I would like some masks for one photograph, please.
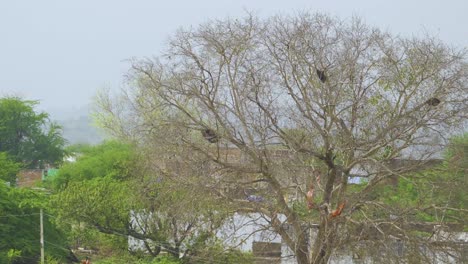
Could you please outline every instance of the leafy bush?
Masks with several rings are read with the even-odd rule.
[[[93,262],[93,263],[98,264],[126,264],[130,263],[135,264],[178,264],[182,263],[179,260],[169,256],[159,256],[155,258],[140,258],[126,254],[127,255],[116,256],[100,260],[94,261]]]
[[[225,249],[220,243],[215,243],[214,245],[208,246],[204,248],[200,248],[190,254],[190,256],[184,259],[183,263],[188,264],[220,263],[231,264],[244,263],[244,264],[253,263],[254,259],[252,253],[244,253],[239,250],[231,249]]]

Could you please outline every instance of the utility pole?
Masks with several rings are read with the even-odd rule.
[[[41,262],[39,263],[43,264],[45,263],[44,246],[44,236],[43,217],[43,210],[44,209],[40,208],[40,242],[41,258]],[[46,195],[51,194],[44,188],[34,188],[34,187],[31,189],[36,190]]]
[[[44,264],[44,239],[43,222],[43,210],[41,207],[40,212],[40,237],[41,255],[41,264]]]

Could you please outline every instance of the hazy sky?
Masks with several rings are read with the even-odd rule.
[[[0,95],[16,95],[41,101],[41,108],[47,111],[55,111],[59,109],[76,109],[90,103],[90,99],[100,87],[107,86],[117,90],[121,85],[124,75],[129,65],[125,60],[134,57],[158,55],[163,48],[169,35],[180,27],[195,26],[211,18],[238,17],[245,15],[245,10],[253,11],[263,17],[281,13],[292,13],[305,10],[323,12],[346,19],[354,15],[362,17],[367,23],[396,34],[408,36],[426,31],[457,47],[464,48],[468,47],[468,0],[386,0],[307,0],[194,0],[190,1],[170,0],[55,0],[0,0]]]

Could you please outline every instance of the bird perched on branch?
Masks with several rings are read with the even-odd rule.
[[[322,83],[325,83],[327,79],[327,77],[324,70],[322,70],[316,69],[316,72],[318,77]]]
[[[215,143],[218,142],[219,139],[215,132],[211,129],[205,129],[201,131],[204,138],[211,143]]]

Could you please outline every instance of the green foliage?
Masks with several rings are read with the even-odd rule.
[[[66,152],[71,155],[75,155],[88,152],[94,146],[87,144],[73,144],[75,145],[70,145],[66,147]]]
[[[154,242],[154,256],[160,253],[159,245],[163,245],[171,254],[178,255],[180,248],[190,248],[195,240],[200,248],[204,248],[205,242],[212,236],[213,232],[194,231],[190,228],[210,229],[222,223],[223,215],[220,211],[214,209],[220,207],[206,194],[195,192],[182,186],[172,185],[161,176],[155,175],[146,175],[140,171],[137,156],[133,151],[131,146],[114,141],[110,141],[97,146],[74,146],[68,150],[77,154],[78,160],[73,163],[66,163],[55,177],[48,179],[48,184],[56,191],[52,198],[52,207],[56,208],[54,215],[58,215],[58,220],[69,233],[70,240],[77,241],[76,245],[85,246],[89,248],[99,248],[100,252],[104,251],[121,252],[127,249],[126,241],[121,239],[134,232],[141,232],[138,227],[132,227],[130,212],[140,212],[144,215],[149,215],[147,225],[146,238]],[[192,240],[195,235],[196,239]]]
[[[173,258],[175,257],[167,256],[158,256],[157,259],[156,257],[152,263],[153,264],[179,264],[182,262],[178,259]]]
[[[46,256],[45,259],[45,264],[59,264],[61,263],[58,259],[48,256]]]
[[[21,164],[13,161],[13,160],[9,158],[7,153],[5,152],[0,152],[0,180],[3,180],[10,183],[12,186],[15,185],[16,176],[19,171],[21,167]]]
[[[74,182],[70,182],[68,186],[65,190],[54,196],[54,204],[60,207],[60,216],[70,219],[90,223],[96,226],[106,227],[110,229],[126,230],[129,219],[129,212],[136,207],[132,202],[131,193],[128,184],[116,180],[109,176],[104,176],[106,177]]]
[[[457,173],[466,173],[468,169],[468,133],[463,134],[463,135],[452,138],[450,142],[450,146],[447,150],[445,154],[446,165],[452,172]]]
[[[182,262],[178,259],[174,258],[170,256],[159,256],[155,258],[140,258],[126,254],[124,255],[115,256],[99,260],[93,261],[93,263],[98,264],[125,264],[129,263],[136,264],[179,264]]]
[[[68,237],[71,244],[73,248],[81,247],[83,248],[97,250],[99,251],[99,255],[104,256],[111,256],[118,255],[128,252],[128,238],[125,236],[115,236],[117,235],[103,233],[96,229],[91,225],[83,222],[72,225],[66,225],[62,224],[67,230]]]
[[[468,208],[468,193],[466,192],[467,180],[467,170],[466,165],[468,161],[468,134],[453,138],[449,146],[446,151],[445,158],[442,164],[420,171],[407,174],[399,178],[398,185],[394,186],[381,186],[373,192],[378,194],[379,199],[392,208],[396,213],[407,212],[406,216],[411,220],[430,222],[439,222],[446,221],[466,225],[465,220],[467,216],[466,211]]]
[[[202,248],[194,248],[189,257],[185,258],[182,263],[198,264],[211,263],[221,263],[232,264],[243,263],[247,264],[250,263],[254,263],[254,259],[252,253],[244,253],[239,250],[230,249],[226,250],[220,243],[215,243],[211,245],[204,244]]]
[[[35,167],[40,166],[44,163],[57,164],[62,161],[64,154],[64,146],[66,142],[61,133],[61,127],[54,123],[49,122],[47,112],[36,113],[34,107],[39,103],[36,101],[29,101],[14,97],[8,98],[0,98],[0,152],[7,152],[15,161],[24,163],[29,167]]]
[[[21,257],[21,250],[11,249],[7,252],[7,260],[9,264],[13,263],[15,261]]]
[[[21,264],[34,263],[38,260],[40,252],[39,243],[38,244],[40,233],[39,226],[40,218],[39,209],[47,203],[45,196],[31,190],[24,189],[11,188],[2,183],[0,185],[0,229],[2,233],[0,237],[0,263],[10,263]],[[47,214],[47,210],[44,210],[44,225],[45,249],[46,255],[62,260],[70,257],[70,253],[67,249],[66,242],[63,233],[59,231],[54,223]]]
[[[135,157],[130,146],[114,141],[110,141],[97,146],[81,145],[70,146],[66,151],[77,157],[77,162],[65,163],[56,175],[47,179],[46,185],[51,187],[56,193],[52,196],[52,205],[55,209],[54,214],[58,216],[58,221],[64,229],[68,230],[69,239],[74,242],[75,247],[99,248],[100,252],[118,252],[127,250],[126,235],[130,219],[129,215],[130,211],[140,208],[136,201],[131,181],[135,166]]]
[[[292,209],[297,213],[299,217],[305,221],[308,221],[319,219],[320,215],[318,210],[315,209],[317,208],[310,209],[309,210],[305,201],[294,201],[292,204]],[[321,203],[321,199],[320,197],[316,197],[315,201],[316,205]]]
[[[129,178],[134,168],[134,155],[130,146],[114,141],[110,141],[96,146],[78,145],[69,147],[66,151],[78,157],[77,162],[71,163],[65,163],[61,168],[57,176],[49,179],[48,181],[52,188],[56,190],[66,188],[69,182],[88,180],[103,177],[109,177],[120,180]]]

